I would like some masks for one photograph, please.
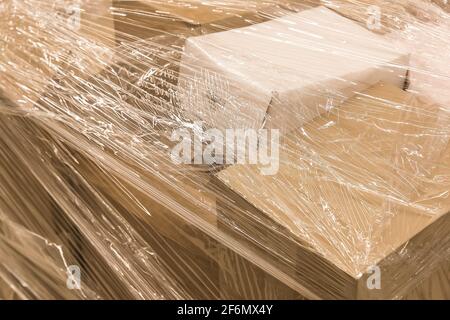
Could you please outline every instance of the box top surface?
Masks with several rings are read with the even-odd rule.
[[[244,16],[250,12],[254,12],[257,8],[250,5],[246,6],[241,3],[237,6],[228,5],[224,2],[217,6],[217,3],[206,1],[195,1],[191,0],[187,1],[185,0],[169,1],[141,0],[142,3],[151,7],[155,10],[157,14],[166,15],[179,19],[187,23],[195,25],[201,25],[216,22],[234,17]],[[263,7],[265,3],[261,3],[261,7]]]
[[[407,53],[399,48],[395,48],[381,37],[324,7],[318,7],[298,13],[288,15],[266,22],[242,28],[196,37],[189,38],[186,51],[188,55],[197,52],[206,54],[206,59],[227,72],[231,77],[236,76],[268,92],[277,91],[287,91],[318,82],[324,79],[340,79],[345,75],[356,74],[365,70],[393,62]]]
[[[449,161],[450,153],[447,137],[434,137],[428,133],[440,129],[442,119],[435,105],[425,103],[412,95],[392,86],[379,84],[349,100],[328,115],[319,117],[287,136],[281,143],[279,172],[273,176],[261,175],[259,166],[247,165],[235,165],[218,173],[217,177],[256,208],[283,226],[302,241],[353,277],[357,277],[370,266],[376,264],[437,219],[450,210],[448,183],[442,183],[450,173]]]

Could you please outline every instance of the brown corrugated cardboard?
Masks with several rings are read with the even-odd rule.
[[[173,1],[169,2],[165,1],[143,0],[136,1],[114,0],[113,5],[115,27],[117,34],[117,39],[119,42],[150,38],[155,36],[164,35],[176,35],[180,37],[226,30],[232,28],[240,27],[266,20],[263,14],[258,14],[258,10],[268,6],[262,2],[260,8],[250,4],[246,7],[244,2],[237,6],[224,4],[218,5],[193,0],[187,1]]]
[[[447,177],[450,173],[447,159],[450,155],[447,138],[439,135],[439,130],[449,119],[439,113],[438,107],[392,86],[380,84],[354,97],[332,112],[314,120],[284,139],[280,156],[280,171],[274,176],[262,176],[257,166],[243,165],[232,166],[217,174],[219,184],[230,190],[230,196],[242,209],[255,214],[255,221],[246,220],[227,203],[218,204],[219,212],[239,225],[238,229],[231,228],[225,223],[220,225],[239,237],[240,233],[255,235],[261,246],[271,248],[262,254],[269,255],[283,251],[287,260],[293,259],[292,264],[286,263],[284,270],[324,298],[391,298],[402,297],[422,279],[422,275],[434,267],[435,260],[444,257],[450,244],[448,183],[436,183],[437,177]],[[380,266],[384,279],[382,290],[368,290],[365,286],[367,280],[366,270],[373,266]],[[268,257],[280,265],[281,260]],[[280,241],[279,236],[286,237],[285,241]]]
[[[179,88],[182,110],[187,119],[204,122],[208,128],[226,129],[263,128],[278,129],[284,133],[291,131],[331,108],[336,107],[355,94],[381,81],[387,82],[402,88],[406,77],[409,54],[400,47],[394,47],[388,41],[324,7],[320,7],[291,14],[263,23],[224,32],[189,38],[181,61]]]
[[[108,63],[112,54],[110,50],[115,45],[113,22],[110,10],[111,0],[103,0],[94,2],[66,0],[52,3],[39,1],[11,3],[7,3],[5,9],[9,15],[10,19],[0,19],[0,27],[3,39],[0,44],[3,56],[3,66],[0,78],[0,90],[2,94],[20,107],[29,108],[46,92],[48,87],[53,80],[70,75],[76,75],[85,79],[103,69]],[[29,11],[34,12],[33,16],[25,14]]]

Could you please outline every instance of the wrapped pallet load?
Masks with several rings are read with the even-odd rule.
[[[308,0],[170,0],[104,0],[1,1],[0,7],[0,299],[450,299],[450,89],[448,84],[450,55],[448,3],[435,0],[370,1]]]

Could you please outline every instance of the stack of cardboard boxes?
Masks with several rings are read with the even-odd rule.
[[[78,174],[128,220],[153,247],[175,282],[193,298],[287,299],[450,298],[449,278],[450,218],[448,129],[450,118],[437,104],[404,91],[408,73],[409,52],[391,46],[386,40],[351,21],[340,6],[317,7],[318,1],[249,2],[245,5],[214,6],[194,1],[114,1],[81,11],[80,27],[74,36],[90,41],[93,54],[73,48],[71,64],[64,55],[49,63],[45,50],[65,44],[48,42],[52,35],[44,36],[45,48],[21,57],[15,53],[36,49],[20,30],[34,30],[30,25],[10,29],[17,37],[15,46],[6,49],[15,68],[32,68],[32,78],[10,69],[0,79],[3,94],[21,108],[42,107],[48,110],[64,102],[65,111],[77,113],[82,96],[100,98],[105,107],[88,114],[101,124],[111,121],[108,110],[123,114],[121,127],[139,136],[143,157],[122,153],[133,142],[117,136],[111,144],[91,145],[87,131],[79,134],[70,125],[50,124],[54,133],[61,133],[76,159]],[[216,169],[170,163],[171,131],[195,121],[214,129],[279,129],[282,134],[277,173],[265,176],[258,165],[225,165]],[[81,93],[77,100],[72,95],[77,89]],[[151,160],[147,156],[152,149],[155,153]]]
[[[420,100],[396,87],[380,84],[353,97],[329,115],[317,118],[285,137],[280,157],[280,170],[275,176],[262,176],[257,166],[232,166],[217,174],[218,183],[233,201],[252,213],[254,220],[245,219],[245,214],[231,208],[230,200],[218,204],[222,219],[232,219],[238,226],[231,228],[225,222],[221,226],[244,241],[246,237],[260,239],[266,255],[275,263],[280,260],[277,256],[282,250],[286,264],[284,271],[299,281],[321,298],[353,299],[358,298],[406,298],[420,285],[424,286],[422,296],[448,298],[447,285],[430,290],[427,284],[433,282],[434,277],[448,277],[449,217],[450,204],[448,194],[449,183],[438,179],[448,179],[450,169],[445,159],[449,157],[447,136],[437,140],[432,133],[437,134],[442,126],[438,106]],[[370,277],[376,272],[380,273],[381,288],[371,287]],[[421,150],[421,154],[408,154],[412,146]],[[236,274],[242,268],[236,266]]]

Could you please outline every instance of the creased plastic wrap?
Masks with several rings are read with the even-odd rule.
[[[273,0],[269,1],[123,0],[0,0],[0,299],[450,299],[450,6],[446,1],[405,0],[393,2],[381,0],[339,1]]]

